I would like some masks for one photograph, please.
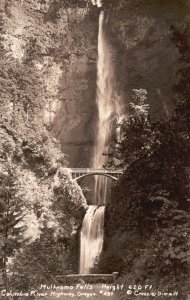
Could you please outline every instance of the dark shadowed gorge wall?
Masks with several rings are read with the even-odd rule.
[[[188,35],[189,27],[189,20],[190,4],[186,1],[138,1],[105,1],[105,7],[107,11],[108,18],[107,25],[113,45],[117,50],[118,65],[120,82],[122,86],[122,90],[126,103],[129,100],[132,89],[137,88],[143,88],[147,89],[148,95],[148,100],[153,118],[168,117],[171,113],[173,105],[176,101],[175,96],[172,89],[178,77],[177,73],[181,65],[181,57],[173,38],[174,33],[178,32],[180,34]]]

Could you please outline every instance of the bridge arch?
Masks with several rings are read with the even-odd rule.
[[[99,176],[104,176],[111,179],[115,181],[117,181],[120,175],[123,173],[122,170],[107,170],[102,168],[97,169],[91,168],[71,168],[70,171],[72,175],[72,178],[77,181],[83,178],[90,176],[98,175]]]
[[[80,175],[77,177],[73,179],[77,181],[79,180],[86,177],[97,175],[104,176],[109,178],[115,181],[119,180],[118,179],[118,178],[109,174],[103,173],[105,174],[101,173],[88,173]]]

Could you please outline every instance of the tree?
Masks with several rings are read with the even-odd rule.
[[[105,250],[100,258],[99,267],[102,272],[107,270],[111,258],[114,268],[120,267],[120,272],[125,275],[124,281],[130,279],[133,273],[133,283],[148,280],[165,287],[177,286],[180,291],[183,281],[183,292],[187,292],[189,274],[188,270],[189,258],[189,243],[190,213],[189,198],[190,194],[189,185],[189,173],[188,168],[189,164],[190,136],[188,119],[186,111],[187,107],[187,101],[178,104],[170,119],[157,122],[153,122],[148,113],[148,108],[145,104],[146,92],[142,90],[135,90],[128,117],[120,125],[122,132],[122,138],[117,143],[113,152],[114,162],[114,167],[121,167],[125,170],[112,193],[112,201],[107,209]],[[114,246],[117,238],[117,256]],[[117,237],[122,236],[122,241]]]
[[[139,90],[133,90],[132,102],[129,103],[129,115],[119,124],[121,135],[122,137],[120,141],[116,141],[116,146],[112,154],[116,160],[118,164],[116,167],[120,168],[125,168],[132,164],[143,157],[148,155],[151,151],[151,145],[155,140],[154,133],[152,129],[152,125],[149,118],[148,111],[149,105],[145,103],[147,95],[146,90],[141,89]]]

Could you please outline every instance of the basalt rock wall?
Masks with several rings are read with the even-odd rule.
[[[107,12],[107,25],[113,47],[116,49],[116,58],[118,61],[118,75],[124,97],[124,102],[128,104],[132,89],[137,89],[142,88],[147,90],[148,94],[148,101],[152,118],[157,119],[169,117],[176,102],[176,96],[172,90],[178,79],[178,70],[182,67],[182,62],[179,44],[175,40],[176,35],[188,38],[181,41],[181,47],[185,48],[189,47],[189,41],[188,34],[190,27],[190,20],[189,16],[190,8],[188,1],[161,1],[152,1],[136,0],[134,1],[105,1],[104,5]]]
[[[2,7],[3,19],[3,46],[10,58],[17,59],[20,63],[33,66],[35,70],[42,80],[44,93],[40,95],[46,104],[43,108],[43,119],[48,129],[52,132],[55,137],[61,141],[63,152],[68,155],[68,160],[72,166],[83,165],[89,160],[89,155],[93,142],[94,112],[96,109],[95,103],[96,81],[96,68],[98,17],[98,10],[84,1],[50,1],[52,0],[14,1],[9,0],[3,3]]]

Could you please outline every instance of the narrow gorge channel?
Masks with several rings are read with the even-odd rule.
[[[115,73],[115,64],[114,62],[115,58],[114,51],[109,43],[106,31],[106,17],[104,11],[101,11],[99,18],[98,50],[97,73],[97,86],[96,101],[98,113],[96,140],[92,157],[91,167],[94,169],[100,169],[104,167],[106,160],[105,154],[109,152],[109,145],[116,133],[116,124],[122,115],[122,102],[117,89],[117,83]],[[102,251],[104,238],[104,221],[105,207],[109,197],[109,179],[104,176],[97,176],[96,174],[95,178],[93,198],[93,202],[96,205],[90,205],[84,218],[81,231],[80,260],[80,274],[89,274],[92,267]]]

